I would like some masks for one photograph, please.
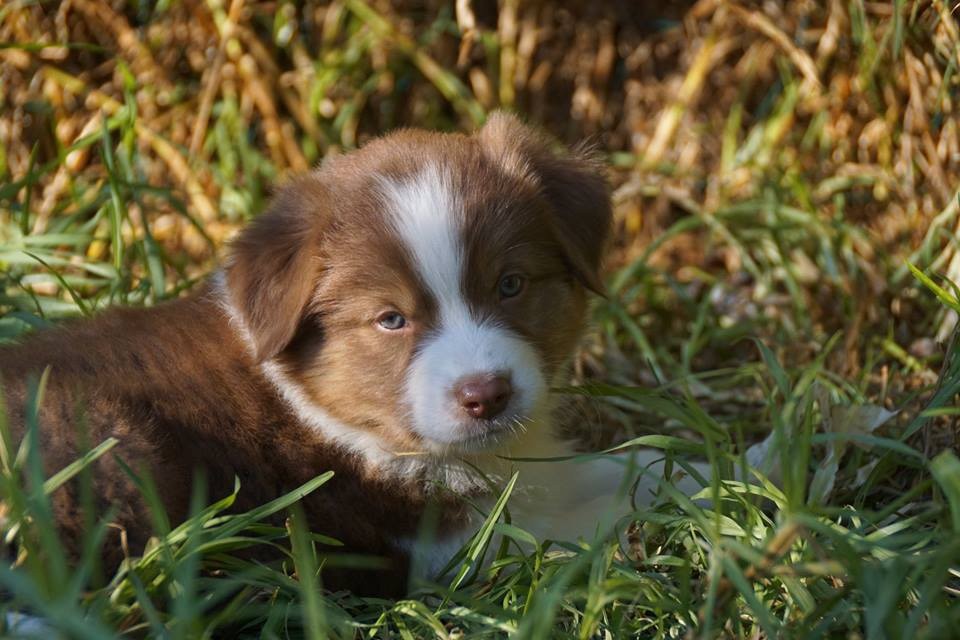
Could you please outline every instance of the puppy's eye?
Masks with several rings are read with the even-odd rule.
[[[513,298],[520,294],[523,289],[525,282],[523,276],[516,274],[510,274],[501,278],[498,284],[498,293],[502,299]]]
[[[382,314],[376,320],[377,325],[381,328],[390,331],[396,331],[404,328],[407,324],[405,317],[399,313],[394,311],[390,311]]]

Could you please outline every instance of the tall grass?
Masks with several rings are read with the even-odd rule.
[[[263,6],[234,1],[114,5],[79,1],[59,10],[46,3],[15,2],[0,8],[4,93],[0,101],[0,337],[6,339],[115,304],[151,304],[186,292],[209,271],[229,234],[262,208],[273,182],[397,124],[469,129],[495,107],[517,108],[567,140],[593,135],[608,154],[618,220],[605,299],[595,305],[595,327],[576,363],[574,392],[581,402],[568,429],[592,449],[627,441],[663,449],[672,474],[691,472],[688,459],[712,463],[701,497],[683,496],[665,479],[652,505],[624,515],[616,535],[589,541],[536,541],[496,508],[446,576],[397,602],[323,590],[323,566],[365,559],[342,557],[323,531],[307,532],[298,516],[297,498],[331,480],[327,474],[249,514],[226,514],[233,496],[206,496],[198,486],[191,519],[170,529],[156,512],[156,541],[113,576],[102,576],[96,561],[109,519],[91,522],[79,565],[71,565],[51,525],[49,494],[111,448],[108,440],[52,478],[42,478],[35,420],[21,445],[0,422],[0,517],[5,538],[20,550],[0,565],[3,611],[32,613],[66,637],[476,637],[950,637],[960,620],[960,463],[955,456],[960,363],[953,333],[960,265],[957,256],[957,25],[945,3],[702,3],[682,10],[642,8],[640,21],[611,7],[502,2],[492,18],[472,3],[435,2],[427,12],[363,0]],[[745,447],[771,432],[776,436],[759,474],[736,476]],[[267,544],[278,553],[275,563],[252,562],[244,551]],[[283,530],[260,522],[277,511],[289,514]]]

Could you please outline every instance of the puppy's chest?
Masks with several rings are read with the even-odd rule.
[[[502,495],[495,487],[502,488],[514,472],[518,474],[504,512],[512,525],[529,533],[539,542],[550,540],[574,541],[580,538],[588,540],[611,531],[617,518],[629,510],[629,496],[630,460],[626,457],[614,456],[590,459],[573,459],[536,462],[521,462],[511,466],[489,490],[470,496],[468,509],[457,518],[451,518],[444,529],[431,531],[421,528],[416,537],[400,536],[395,541],[396,547],[409,555],[414,573],[422,577],[437,577],[459,550],[470,544]],[[495,528],[489,542],[487,561],[491,560],[502,539]],[[514,550],[533,551],[524,542],[515,538],[510,541]]]
[[[463,496],[446,507],[429,503],[423,512],[419,525],[413,533],[395,532],[391,545],[409,558],[412,575],[421,578],[438,578],[460,551],[484,542],[480,537],[487,528],[483,525],[488,518],[505,519],[505,514],[494,512],[501,495],[491,487],[484,491],[477,491],[469,496]],[[504,511],[510,522],[540,538],[556,530],[556,522],[571,505],[571,499],[565,487],[555,483],[551,486],[524,483],[518,478]],[[486,562],[490,561],[503,537],[493,529],[486,541],[488,547]],[[542,482],[543,478],[535,478]]]

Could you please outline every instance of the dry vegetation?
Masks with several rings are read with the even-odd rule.
[[[709,436],[718,424],[731,440],[796,425],[855,434],[863,445],[827,472],[833,489],[808,502],[805,481],[787,490],[788,517],[730,553],[749,579],[769,578],[750,600],[731,565],[702,558],[703,582],[659,614],[590,601],[590,582],[565,592],[566,632],[584,637],[602,626],[654,634],[694,628],[774,635],[780,624],[803,622],[798,628],[881,637],[921,631],[936,635],[958,619],[950,575],[925,573],[933,564],[956,565],[960,550],[949,544],[946,495],[960,500],[960,472],[948,456],[931,480],[929,460],[957,446],[955,395],[960,374],[950,339],[959,306],[949,281],[960,282],[960,132],[958,128],[960,21],[945,1],[689,2],[404,1],[256,2],[250,0],[44,1],[11,0],[0,6],[0,300],[2,337],[113,302],[150,303],[176,295],[210,271],[230,234],[261,209],[273,183],[396,126],[472,129],[494,108],[514,109],[568,143],[589,137],[608,156],[618,225],[609,265],[610,296],[596,308],[598,330],[578,363],[578,379],[611,383],[597,442],[647,433]],[[861,539],[829,555],[822,531],[794,511],[806,503],[840,522],[842,509],[874,509],[865,535],[899,523],[930,535],[885,547],[915,559],[876,570],[864,558],[882,556]],[[494,622],[518,620],[472,602],[492,622],[444,609],[442,629],[500,629]],[[917,574],[888,595],[870,591],[868,585],[908,569]],[[881,428],[857,413],[882,406],[901,413]],[[808,564],[791,574],[770,564],[787,561],[791,544]],[[668,410],[634,387],[658,390],[688,413]],[[396,607],[378,623],[394,630],[411,610]],[[921,464],[905,464],[891,443],[921,452]],[[356,622],[372,605],[344,605]],[[934,600],[952,613],[932,623]],[[830,445],[818,441],[811,472]],[[907,263],[934,279],[919,283]],[[616,582],[606,591],[629,601]],[[669,557],[670,536],[656,552]]]
[[[14,223],[6,234],[13,245],[16,226],[33,235],[48,233],[77,211],[87,218],[113,206],[105,194],[119,191],[124,207],[118,229],[127,243],[152,235],[168,260],[162,297],[178,277],[204,275],[222,241],[261,207],[272,183],[395,126],[471,128],[493,107],[515,108],[566,141],[590,138],[610,155],[619,229],[611,270],[636,262],[694,288],[719,283],[725,293],[716,302],[736,321],[755,312],[769,322],[802,308],[808,313],[794,329],[822,334],[845,328],[844,371],[859,372],[870,336],[894,328],[898,344],[921,355],[931,352],[927,337],[944,338],[913,311],[905,287],[905,257],[960,280],[960,264],[951,241],[957,222],[955,194],[960,148],[955,112],[957,24],[944,3],[795,2],[758,7],[724,2],[674,3],[638,9],[627,3],[457,3],[405,3],[161,2],[158,6],[75,0],[59,3],[11,2],[0,14],[3,83],[0,174],[11,183],[3,193]],[[109,261],[112,217],[100,214],[86,244],[72,247],[90,262]],[[105,122],[124,175],[113,188],[101,145]],[[133,256],[117,265],[134,286],[147,275],[147,266]],[[30,283],[38,294],[54,294],[59,284],[51,277]]]

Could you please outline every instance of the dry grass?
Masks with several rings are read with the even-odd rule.
[[[960,153],[955,109],[956,23],[944,3],[795,2],[757,6],[705,1],[637,11],[626,4],[528,3],[376,3],[176,2],[156,6],[73,0],[61,3],[11,2],[0,12],[3,86],[0,175],[22,188],[4,199],[13,209],[31,202],[29,233],[41,234],[82,206],[75,194],[96,192],[108,178],[103,159],[83,141],[99,135],[106,117],[115,132],[131,120],[135,178],[142,184],[169,190],[201,224],[212,245],[165,199],[145,196],[145,207],[133,206],[122,232],[136,238],[143,218],[168,254],[189,257],[183,268],[193,276],[207,271],[215,248],[260,207],[272,182],[397,125],[469,129],[495,106],[517,109],[568,142],[591,136],[610,154],[620,230],[613,268],[630,262],[681,218],[694,214],[705,221],[701,228],[667,238],[648,261],[685,284],[703,280],[701,271],[730,282],[745,274],[759,280],[763,249],[733,242],[724,213],[739,205],[794,208],[823,226],[851,228],[843,262],[833,265],[786,254],[793,274],[771,275],[770,289],[800,288],[813,323],[829,333],[852,316],[861,332],[884,322],[904,280],[887,272],[918,249],[933,267],[958,280],[960,264],[950,240],[957,224],[955,191]],[[94,260],[110,247],[93,239],[83,252]],[[52,161],[60,166],[23,185],[23,177]],[[853,298],[853,308],[836,314],[838,295]]]

